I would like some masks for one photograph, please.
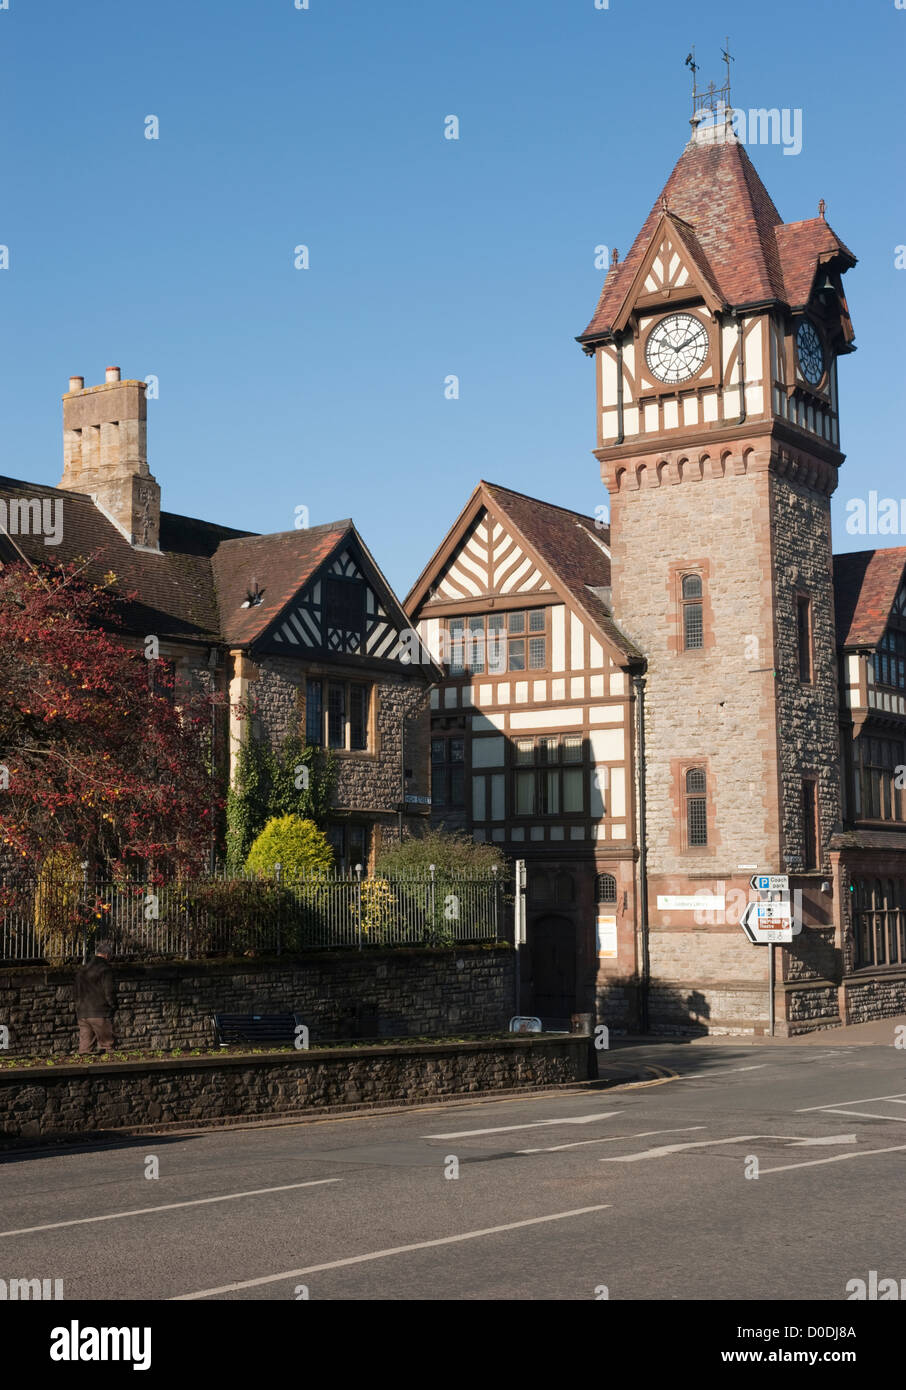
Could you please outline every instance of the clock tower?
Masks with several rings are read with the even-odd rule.
[[[614,259],[593,317],[578,341],[594,360],[597,389],[597,458],[611,499],[612,617],[647,660],[637,713],[644,725],[644,870],[640,916],[650,946],[651,1020],[675,1007],[669,999],[693,993],[702,1019],[763,1030],[768,950],[747,949],[738,924],[753,871],[791,874],[803,894],[805,928],[831,921],[832,906],[822,898],[832,831],[841,819],[838,709],[829,504],[841,465],[837,360],[853,350],[853,333],[840,277],[856,260],[825,219],[823,200],[817,217],[785,224],[735,133],[729,108],[714,119],[698,111],[690,140],[623,263]],[[678,905],[697,892],[710,906],[696,913]],[[775,1013],[782,1031],[782,988]]]

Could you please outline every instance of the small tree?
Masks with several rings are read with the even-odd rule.
[[[284,881],[293,881],[311,872],[328,872],[334,867],[333,851],[326,837],[313,822],[294,815],[288,815],[270,819],[253,843],[246,862],[247,870],[260,875],[273,875],[276,864],[281,864],[281,875]]]
[[[53,852],[72,848],[81,860],[109,863],[116,860],[172,871],[200,866],[209,851],[218,804],[210,766],[212,707],[208,697],[177,685],[171,670],[128,644],[122,621],[122,601],[109,592],[117,576],[107,575],[107,588],[88,582],[74,565],[38,569],[16,562],[0,569],[0,842],[6,852],[29,865],[45,863]]]
[[[64,846],[51,851],[40,866],[35,894],[34,917],[36,935],[45,959],[54,964],[62,963],[75,949],[82,924],[79,913],[83,877],[80,856],[74,848]]]

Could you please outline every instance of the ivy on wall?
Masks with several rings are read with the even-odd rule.
[[[238,755],[235,784],[228,792],[226,814],[227,829],[226,838],[227,864],[232,871],[241,872],[253,842],[270,818],[294,815],[313,821],[320,829],[324,827],[336,781],[336,763],[333,754],[307,744],[301,736],[291,733],[276,749],[249,736],[242,744]]]

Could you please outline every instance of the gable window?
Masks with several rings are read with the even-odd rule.
[[[541,608],[450,619],[448,627],[448,657],[451,677],[472,674],[499,674],[546,669],[548,652],[547,609]]]
[[[708,842],[707,811],[707,791],[706,774],[704,768],[691,768],[685,772],[684,782],[686,838],[687,847],[693,848],[706,846]]]
[[[316,679],[309,679],[306,684],[306,741],[312,745],[342,751],[367,751],[370,704],[370,688],[362,683]]]
[[[434,736],[431,741],[432,806],[444,808],[464,808],[464,776],[465,772],[464,759],[465,740],[462,735],[452,737]]]
[[[813,658],[811,600],[807,594],[796,594],[797,640],[797,646],[799,679],[801,683],[813,683]]]
[[[820,859],[818,804],[818,785],[816,779],[802,779],[802,827],[803,849],[803,866],[806,871],[817,869]]]
[[[704,642],[703,602],[703,582],[700,574],[686,574],[681,580],[681,597],[683,632],[683,644],[684,650],[702,649]]]
[[[327,632],[327,645],[333,650],[349,653],[359,652],[363,642],[365,625],[365,584],[360,580],[328,576],[325,581],[325,625]]]

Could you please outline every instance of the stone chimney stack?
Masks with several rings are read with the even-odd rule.
[[[160,488],[150,472],[147,460],[146,383],[139,380],[121,380],[119,367],[107,367],[105,384],[84,389],[84,377],[70,377],[69,390],[63,397],[64,466],[60,489],[88,493],[134,546],[159,550]]]

